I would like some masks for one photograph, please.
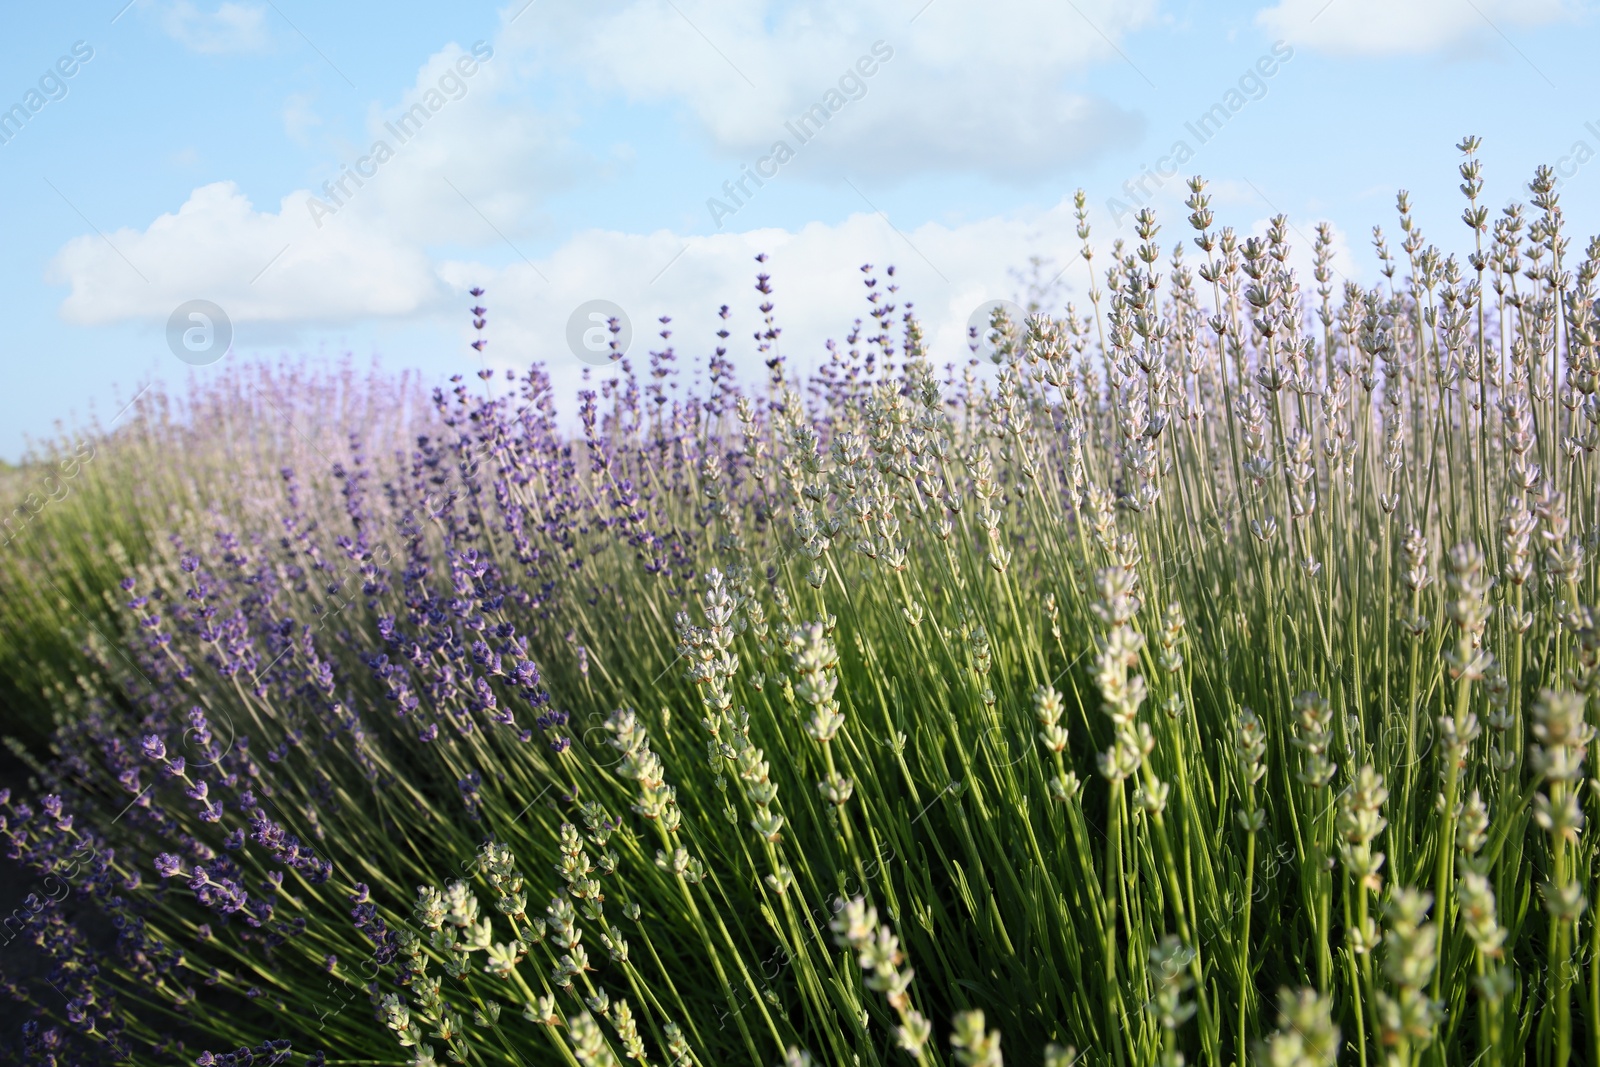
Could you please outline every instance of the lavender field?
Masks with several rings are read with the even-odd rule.
[[[1474,138],[1460,154],[1460,229],[1424,235],[1404,193],[1371,245],[1383,281],[1368,289],[1335,276],[1330,227],[1311,234],[1312,276],[1288,266],[1297,234],[1281,215],[1253,236],[1215,219],[1203,180],[1190,180],[1187,219],[1137,215],[1137,241],[1097,242],[1079,193],[1080,249],[1061,250],[1088,299],[991,324],[967,352],[933,351],[893,269],[863,266],[861,310],[840,309],[839,343],[817,371],[798,372],[782,352],[784,281],[751,264],[763,327],[754,338],[659,336],[647,357],[618,358],[566,411],[541,366],[432,380],[318,364],[236,365],[186,394],[142,393],[113,426],[88,427],[0,479],[16,503],[0,563],[0,672],[15,769],[0,806],[8,879],[24,887],[3,935],[6,1055],[26,1064],[892,1065],[1600,1065],[1600,922],[1596,922],[1600,609],[1600,240],[1573,246],[1548,167],[1503,211],[1488,207]],[[731,353],[753,349],[766,379],[739,380]],[[472,292],[473,314],[493,337],[494,293]]]

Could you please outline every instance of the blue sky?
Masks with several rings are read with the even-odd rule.
[[[315,4],[300,0],[98,0],[11,8],[0,46],[0,180],[6,219],[0,266],[4,385],[0,390],[0,457],[15,459],[57,423],[110,417],[143,385],[217,373],[229,361],[343,355],[442,376],[474,368],[466,289],[485,286],[492,365],[544,361],[567,396],[586,370],[564,340],[571,311],[597,297],[625,308],[642,358],[664,313],[683,358],[710,350],[720,304],[732,306],[733,356],[754,367],[756,253],[768,252],[785,355],[803,367],[865,312],[856,265],[894,263],[941,360],[962,358],[965,319],[984,301],[1017,294],[1010,272],[1035,255],[1051,258],[1074,294],[1085,282],[1070,212],[1073,189],[1087,189],[1097,242],[1131,236],[1129,181],[1162,216],[1166,244],[1185,236],[1183,177],[1210,178],[1219,222],[1258,232],[1276,211],[1289,215],[1305,263],[1315,222],[1332,221],[1341,239],[1340,273],[1372,284],[1371,225],[1394,232],[1394,190],[1408,188],[1426,235],[1448,250],[1466,249],[1454,145],[1468,131],[1482,135],[1489,205],[1521,197],[1537,163],[1560,164],[1576,254],[1600,227],[1600,91],[1594,13],[1562,0],[1311,0],[1202,4],[1151,0],[798,2],[666,0]],[[233,351],[221,362],[193,368],[170,351],[166,325],[176,307],[197,298],[220,306],[233,326]],[[814,106],[828,117],[820,129],[793,125]],[[1214,120],[1203,143],[1191,126],[1217,104]]]

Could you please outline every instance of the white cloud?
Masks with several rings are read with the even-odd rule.
[[[532,265],[519,261],[506,268],[465,261],[434,262],[416,245],[358,216],[316,230],[306,210],[304,191],[285,198],[276,212],[256,210],[232,182],[198,188],[178,212],[157,218],[148,228],[74,238],[50,265],[49,280],[72,286],[60,314],[72,324],[91,326],[136,319],[163,321],[179,303],[201,297],[223,306],[236,326],[317,324],[447,317],[446,298],[475,284],[488,286],[493,323],[491,356],[507,367],[545,360],[561,385],[574,386],[584,365],[566,351],[565,320],[580,303],[602,296],[625,307],[636,331],[632,355],[643,363],[662,314],[674,317],[674,341],[685,354],[703,355],[713,345],[719,304],[734,308],[732,350],[750,357],[743,370],[754,370],[750,335],[758,323],[754,277],[758,269],[772,274],[783,349],[794,366],[809,366],[822,357],[827,338],[843,339],[853,318],[867,316],[859,265],[871,261],[886,286],[885,266],[897,264],[898,301],[915,301],[940,361],[965,358],[964,322],[984,300],[1016,295],[1007,271],[1033,254],[1075,248],[1069,201],[1029,219],[993,218],[954,227],[929,223],[900,235],[876,214],[859,213],[835,225],[812,223],[795,232],[774,229],[706,236],[585,231]],[[759,251],[772,257],[762,268],[753,259]]]
[[[164,11],[162,20],[165,32],[194,52],[205,54],[224,54],[262,51],[269,45],[269,37],[265,25],[266,8],[262,5],[225,1],[213,12],[199,11],[190,0],[177,0]]]
[[[428,59],[396,108],[373,108],[367,122],[370,140],[349,147],[345,164],[330,168],[325,189],[293,191],[273,210],[257,209],[232,181],[196,188],[182,207],[139,229],[76,237],[61,249],[50,265],[46,280],[71,287],[59,311],[69,323],[97,325],[136,319],[163,321],[179,302],[207,298],[221,305],[236,323],[327,324],[416,315],[446,295],[426,248],[442,244],[487,245],[528,231],[545,196],[564,179],[566,151],[560,125],[502,100],[502,89],[515,73],[495,58],[464,64],[475,72],[462,74],[465,52],[453,45]],[[435,111],[425,105],[404,143],[387,126],[415,103],[431,99],[439,105]],[[373,145],[381,138],[394,154],[380,165],[370,161]],[[370,175],[358,182],[348,174],[365,157]]]
[[[56,255],[47,273],[47,281],[71,286],[59,312],[66,321],[79,325],[101,325],[132,319],[163,319],[180,303],[198,297],[221,304],[236,323],[263,322],[315,323],[414,314],[440,292],[430,261],[420,249],[376,228],[355,223],[316,231],[305,206],[306,192],[286,196],[277,213],[257,211],[233,182],[220,182],[197,188],[177,213],[161,215],[144,231],[128,229],[74,238]]]
[[[1029,219],[992,218],[956,227],[929,223],[900,235],[876,214],[857,214],[835,225],[812,223],[795,232],[774,229],[706,236],[588,231],[575,235],[544,259],[502,267],[457,260],[436,264],[416,244],[358,214],[316,228],[305,206],[305,191],[286,197],[276,212],[257,210],[232,182],[198,188],[178,212],[157,218],[147,229],[81,236],[66,244],[51,265],[49,280],[72,286],[60,313],[75,325],[99,325],[133,319],[162,319],[182,301],[201,297],[219,303],[236,323],[332,323],[374,318],[405,319],[437,313],[446,294],[484,283],[495,295],[495,355],[521,363],[537,358],[563,363],[565,319],[578,304],[600,296],[628,308],[642,354],[659,315],[671,314],[690,326],[684,345],[705,350],[713,333],[716,307],[726,302],[744,314],[743,336],[753,329],[755,254],[768,251],[785,333],[784,348],[803,362],[819,355],[826,336],[842,338],[852,317],[863,314],[860,264],[895,265],[904,294],[941,324],[935,339],[948,357],[957,354],[966,315],[984,300],[1014,294],[1007,272],[1030,254],[1074,247],[1069,202]]]
[[[1512,29],[1544,25],[1575,17],[1579,11],[1572,0],[1330,0],[1281,0],[1274,6],[1259,10],[1255,20],[1272,34],[1318,50],[1341,55],[1377,55],[1420,54],[1501,44],[1501,33]]]
[[[962,5],[936,2],[922,12],[868,13],[835,0],[795,8],[706,0],[608,0],[580,14],[541,6],[501,30],[491,56],[451,45],[428,59],[397,103],[370,107],[363,142],[346,145],[320,185],[286,194],[275,209],[256,206],[231,182],[200,187],[177,211],[104,240],[86,235],[65,245],[50,266],[49,279],[71,289],[59,310],[68,321],[88,325],[135,319],[162,321],[176,303],[202,296],[220,303],[238,323],[322,324],[422,314],[445,294],[428,252],[441,246],[497,246],[550,233],[543,205],[599,161],[582,159],[569,138],[570,122],[527,102],[530,75],[581,69],[590,81],[635,99],[680,100],[724,150],[765,152],[788,119],[823,99],[878,41],[879,67],[858,99],[804,149],[807,162],[862,176],[969,167],[1008,175],[1036,173],[1087,155],[1120,136],[1132,136],[1135,122],[1099,101],[1064,90],[1064,80],[1096,61],[1120,62],[1110,42],[1149,18],[1155,1],[1083,0],[1078,11],[1039,13],[1023,0],[1004,0],[976,15]],[[228,2],[209,14],[179,0],[164,8],[168,31],[198,51],[230,51],[264,44],[263,6]],[[832,229],[808,227],[791,240],[808,250],[833,240],[854,259],[869,246],[853,239],[863,225],[880,227],[879,243],[897,238],[869,215]],[[286,132],[302,139],[318,121],[306,98],[295,97],[283,109]],[[950,263],[1019,262],[1004,241],[991,255],[976,249],[950,250]],[[924,236],[933,245],[960,244],[963,231],[933,229]],[[401,137],[394,127],[407,112],[424,115],[420,131]],[[581,256],[584,242],[614,245],[591,235],[570,241],[557,256]],[[700,252],[690,252],[674,273],[690,276]],[[610,275],[578,273],[587,285]],[[754,92],[732,66],[749,73]]]
[[[754,359],[756,252],[768,252],[784,352],[797,369],[814,365],[866,310],[859,265],[898,266],[896,302],[914,301],[937,362],[966,359],[966,320],[986,300],[1017,295],[1011,272],[1034,254],[1056,257],[1071,287],[1083,283],[1070,200],[1017,216],[894,227],[865,210],[833,224],[692,236],[584,230],[532,264],[505,256],[503,239],[540,233],[542,205],[580,173],[565,123],[527,105],[524,89],[547,31],[594,45],[575,52],[592,77],[640,98],[681,98],[724,149],[767,148],[772,130],[838,82],[838,74],[881,38],[896,52],[869,81],[867,95],[836,116],[806,150],[823,164],[871,173],[865,158],[880,152],[879,170],[927,165],[950,169],[975,152],[981,166],[1043,166],[1096,144],[1095,105],[1057,92],[1068,72],[1104,58],[1110,46],[1074,13],[1048,16],[1028,34],[1002,34],[991,25],[1021,24],[989,9],[980,17],[938,0],[913,24],[898,16],[894,27],[826,0],[805,21],[789,9],[770,16],[679,1],[685,11],[762,89],[753,93],[715,53],[669,6],[617,3],[600,13],[601,32],[635,64],[602,54],[581,23],[536,25],[533,13],[495,41],[495,55],[464,62],[471,51],[452,46],[429,58],[397,103],[370,108],[364,140],[346,147],[321,188],[291,192],[275,205],[258,207],[231,181],[196,188],[179,209],[139,228],[76,238],[50,264],[49,281],[70,287],[59,313],[70,323],[92,326],[132,320],[160,323],[182,302],[200,297],[221,304],[239,328],[238,343],[293,327],[381,321],[456,324],[460,292],[477,283],[490,289],[492,358],[503,367],[545,361],[564,392],[579,381],[585,366],[565,349],[566,319],[581,302],[602,296],[626,307],[635,329],[634,356],[643,364],[662,315],[673,315],[673,343],[684,356],[702,356],[714,346],[720,304],[733,308],[729,346],[745,374],[760,373]],[[1084,12],[1115,36],[1145,17],[1140,6],[1117,14],[1084,1]],[[428,115],[403,142],[390,126],[420,102]],[[481,261],[438,258],[441,246],[494,248]],[[1096,237],[1103,248],[1116,234],[1097,210]],[[394,155],[374,168],[370,161],[380,140]],[[331,204],[337,193],[337,213],[311,212],[314,197]],[[365,159],[369,171],[359,184],[348,173]],[[307,101],[292,99],[284,117],[305,112]],[[1185,214],[1177,204],[1162,217],[1173,223]]]
[[[1094,64],[1125,62],[1113,42],[1152,19],[1155,0],[1085,0],[1075,5],[1041,5],[1031,0],[995,0],[980,6],[937,0],[917,15],[921,0],[871,6],[840,0],[793,4],[765,0],[613,0],[584,6],[580,14],[539,6],[507,29],[507,39],[553,62],[569,62],[587,74],[593,86],[619,90],[634,101],[669,101],[683,105],[721,151],[752,161],[782,138],[798,150],[797,166],[870,176],[899,177],[927,170],[981,172],[1005,180],[1028,180],[1091,158],[1108,147],[1134,143],[1143,123],[1138,114],[1071,87],[1073,79]],[[823,100],[832,89],[835,103],[855,94],[803,148],[784,125]],[[880,42],[893,56],[863,79],[854,66]],[[838,93],[841,78],[859,79],[865,89]]]
[[[352,145],[342,166],[328,175],[334,182],[382,142],[395,153],[359,190],[346,183],[353,194],[338,218],[352,214],[407,240],[428,244],[488,244],[537,232],[547,223],[541,207],[550,195],[577,180],[579,160],[567,137],[571,123],[532,106],[521,95],[524,85],[515,55],[506,55],[497,45],[481,46],[494,53],[486,58],[454,45],[437,53],[421,66],[415,81],[393,108],[371,107],[367,121],[367,143]],[[434,109],[419,133],[401,138],[393,132],[418,104]]]
[[[936,366],[968,358],[966,327],[972,313],[988,300],[1019,296],[1013,272],[1035,254],[1055,258],[1046,273],[1061,269],[1067,298],[1087,309],[1070,200],[1021,217],[993,217],[952,226],[930,222],[899,233],[877,215],[863,212],[833,224],[696,236],[585,230],[535,262],[433,261],[412,244],[357,217],[343,229],[315,232],[300,200],[288,198],[276,213],[255,211],[236,188],[225,183],[201,188],[176,216],[163,216],[145,232],[121,231],[107,236],[149,280],[145,282],[98,237],[78,237],[58,256],[53,273],[74,286],[61,312],[71,322],[88,325],[165,315],[185,299],[206,298],[219,303],[236,323],[236,345],[247,349],[255,337],[273,336],[270,326],[379,320],[460,325],[466,361],[465,290],[478,284],[487,288],[491,366],[521,370],[537,360],[545,365],[564,411],[588,368],[566,346],[566,321],[580,304],[601,297],[624,307],[635,335],[629,357],[640,372],[649,366],[649,351],[661,348],[659,316],[668,315],[680,368],[703,362],[724,325],[732,333],[726,344],[743,380],[758,381],[763,371],[752,335],[762,324],[753,280],[758,270],[771,275],[781,351],[793,373],[822,363],[829,338],[843,344],[854,320],[869,315],[860,265],[871,262],[881,292],[891,281],[885,268],[895,265],[896,340],[906,303],[914,304]],[[1227,190],[1219,188],[1219,225],[1237,221],[1243,234],[1264,232],[1259,200],[1230,207]],[[1313,220],[1294,220],[1292,264],[1309,295]],[[1336,266],[1342,277],[1361,279],[1344,234],[1335,231]],[[1095,240],[1103,252],[1116,232],[1094,208]],[[249,280],[287,244],[290,249],[253,284]],[[1162,218],[1176,222],[1183,208],[1160,204]],[[723,303],[733,312],[725,322],[716,313]]]

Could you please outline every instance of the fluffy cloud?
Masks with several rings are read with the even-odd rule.
[[[284,198],[277,213],[257,211],[233,182],[219,182],[196,189],[176,213],[162,215],[143,231],[128,229],[74,238],[55,257],[46,276],[49,282],[71,286],[59,312],[68,323],[93,326],[135,319],[164,319],[179,303],[199,297],[221,304],[235,322],[343,322],[362,317],[412,315],[440,293],[434,272],[424,252],[379,228],[355,223],[316,230],[306,206],[307,194],[301,191]]]
[[[164,216],[144,232],[124,231],[107,236],[149,280],[142,279],[98,237],[77,238],[60,254],[55,268],[74,286],[62,312],[72,322],[92,324],[159,315],[194,297],[210,298],[226,308],[238,328],[235,344],[246,352],[276,324],[378,320],[459,325],[466,368],[468,287],[487,287],[491,366],[522,369],[535,360],[546,365],[563,408],[583,381],[612,372],[590,368],[566,347],[567,321],[580,304],[601,297],[623,307],[634,330],[629,357],[640,370],[648,366],[649,352],[662,347],[659,317],[670,316],[671,343],[685,368],[711,351],[721,327],[732,333],[726,344],[743,378],[757,381],[762,372],[753,335],[763,325],[754,284],[757,271],[771,275],[780,350],[792,371],[805,371],[825,359],[829,339],[843,343],[854,321],[868,317],[861,265],[871,263],[880,288],[897,284],[896,305],[914,305],[936,364],[961,363],[969,356],[966,329],[973,312],[990,299],[1019,297],[1014,270],[1032,255],[1054,256],[1044,275],[1061,270],[1065,299],[1074,299],[1084,280],[1069,200],[1028,216],[991,218],[953,226],[929,223],[899,232],[877,214],[861,213],[836,223],[699,236],[584,231],[536,261],[502,266],[458,259],[436,264],[411,245],[362,222],[317,234],[300,199],[288,198],[276,213],[256,211],[233,185],[200,188],[176,215]],[[1247,234],[1265,231],[1259,198],[1218,187],[1219,223],[1234,222]],[[1295,220],[1292,261],[1309,292],[1312,219]],[[1343,234],[1336,234],[1336,266],[1342,276],[1360,280]],[[1103,248],[1117,232],[1096,212],[1096,240]],[[252,284],[249,280],[287,244],[290,249]],[[1162,218],[1180,219],[1182,207],[1160,203]],[[722,303],[731,307],[727,321],[717,315]]]
[[[46,275],[50,282],[71,287],[59,313],[74,324],[98,325],[134,319],[163,320],[178,303],[200,297],[220,304],[237,323],[316,324],[353,323],[369,317],[411,316],[436,305],[445,293],[427,249],[449,243],[485,245],[527,232],[540,201],[565,178],[563,126],[505,102],[504,88],[515,72],[482,49],[477,57],[453,45],[430,58],[395,107],[371,109],[366,139],[345,149],[346,162],[330,168],[324,186],[283,196],[276,210],[257,209],[232,181],[198,187],[176,212],[159,217],[145,229],[76,237],[58,252]],[[379,142],[389,149],[380,163],[375,158]],[[397,134],[401,115],[411,116]]]
[[[629,355],[641,369],[660,346],[660,316],[671,316],[671,342],[685,364],[711,351],[717,330],[727,326],[729,351],[746,379],[761,373],[753,334],[762,327],[754,281],[758,270],[771,275],[781,351],[796,372],[819,364],[830,339],[843,343],[854,321],[868,316],[861,265],[871,262],[881,290],[892,282],[884,269],[894,264],[897,305],[913,304],[937,364],[967,359],[967,324],[975,310],[990,299],[1019,297],[1014,271],[1034,254],[1053,258],[1044,275],[1061,272],[1064,299],[1073,299],[1085,280],[1069,199],[1027,216],[990,218],[952,226],[931,222],[899,232],[877,214],[859,213],[836,223],[697,236],[584,231],[535,262],[432,261],[416,247],[357,217],[344,227],[314,230],[301,193],[284,201],[277,212],[256,211],[231,183],[200,188],[176,215],[162,216],[146,231],[113,232],[108,237],[145,278],[96,236],[77,238],[56,258],[55,274],[73,288],[61,311],[69,321],[90,325],[167,315],[180,302],[201,296],[221,304],[240,328],[236,343],[245,350],[266,331],[247,327],[381,320],[459,324],[465,352],[467,289],[478,284],[488,288],[492,366],[520,369],[537,360],[549,369],[559,396],[569,399],[588,369],[566,346],[567,321],[580,304],[599,298],[617,302],[629,316],[635,337]],[[1219,224],[1234,223],[1245,233],[1263,233],[1262,202],[1252,192],[1218,185]],[[1292,262],[1310,291],[1312,219],[1295,219]],[[1360,279],[1343,233],[1336,233],[1336,266],[1342,278]],[[1094,210],[1095,239],[1103,249],[1119,232]],[[1158,198],[1158,214],[1171,222],[1183,216],[1177,195]],[[721,304],[731,306],[728,321],[717,316]]]
[[[349,146],[345,162],[328,179],[336,183],[382,143],[392,148],[394,159],[376,166],[377,174],[356,190],[352,182],[343,186],[353,192],[339,218],[353,215],[406,240],[424,244],[488,244],[539,232],[547,222],[541,207],[550,195],[577,180],[580,162],[567,137],[573,123],[529,104],[523,96],[525,72],[497,41],[443,49],[422,65],[415,81],[394,107],[369,110],[366,142]],[[420,131],[413,133],[417,115],[429,114]]]
[[[899,302],[914,300],[938,361],[965,359],[967,320],[986,300],[1017,295],[1011,271],[1036,254],[1055,257],[1074,287],[1083,281],[1069,200],[1015,217],[895,227],[866,211],[831,224],[696,236],[584,230],[533,262],[506,256],[504,245],[548,236],[541,214],[550,197],[583,173],[567,124],[526,103],[529,70],[563,71],[570,62],[635,99],[681,99],[721,148],[764,150],[785,119],[817,101],[878,40],[894,50],[851,104],[804,150],[821,163],[869,173],[868,156],[887,172],[915,164],[1041,168],[1100,143],[1097,103],[1056,91],[1068,72],[1111,55],[1111,46],[1076,12],[1036,15],[1026,35],[995,28],[1023,23],[1017,11],[987,9],[982,17],[937,0],[912,22],[904,11],[891,21],[826,0],[806,10],[718,7],[679,0],[685,19],[670,4],[616,3],[581,18],[539,5],[503,29],[488,49],[450,47],[429,58],[399,100],[370,109],[363,138],[342,148],[324,183],[257,207],[230,181],[196,188],[181,207],[143,228],[75,238],[51,262],[49,280],[70,287],[60,314],[71,323],[162,322],[179,303],[201,297],[222,305],[239,328],[238,344],[302,327],[380,322],[457,324],[466,287],[488,286],[493,326],[491,355],[506,366],[545,361],[563,388],[576,384],[585,368],[565,347],[566,320],[580,303],[602,296],[628,309],[639,360],[656,343],[657,317],[671,314],[678,351],[701,356],[715,344],[719,304],[732,306],[730,349],[754,371],[756,253],[769,253],[785,353],[795,368],[813,365],[866,314],[859,265],[898,266]],[[1090,5],[1083,13],[1114,37],[1148,16],[1143,6]],[[490,262],[439,258],[439,248],[497,248]],[[718,48],[756,83],[755,91],[715,53]],[[1095,223],[1102,244],[1117,235],[1102,216]],[[543,54],[549,41],[565,42],[559,62]],[[395,125],[406,115],[420,116],[401,138]]]
[[[188,0],[178,0],[163,11],[162,22],[167,34],[193,51],[204,54],[223,54],[260,51],[268,47],[269,37],[265,27],[266,8],[261,5],[228,1],[221,3],[215,12],[201,12]]]
[[[1401,4],[1390,0],[1281,0],[1274,6],[1258,11],[1256,21],[1274,35],[1329,53],[1345,55],[1377,55],[1418,54],[1475,47],[1487,42],[1499,43],[1501,32],[1516,28],[1544,25],[1576,16],[1572,0],[1407,0]]]
[[[848,170],[858,176],[969,168],[1011,176],[1041,173],[1134,133],[1138,122],[1098,100],[1063,90],[1065,78],[1116,53],[1111,41],[1150,17],[1153,1],[1084,0],[1077,10],[1039,13],[1021,0],[1004,0],[980,13],[937,0],[919,12],[870,13],[837,0],[801,5],[735,4],[727,0],[609,0],[579,13],[540,4],[519,17],[509,7],[493,45],[452,46],[430,57],[398,101],[371,107],[362,140],[343,146],[321,185],[288,193],[274,208],[254,205],[230,182],[195,189],[182,207],[141,229],[73,239],[50,264],[49,279],[71,287],[60,314],[84,326],[136,319],[161,321],[178,302],[202,296],[223,305],[238,323],[329,324],[425,313],[447,292],[429,252],[445,246],[487,247],[550,236],[545,204],[594,165],[572,146],[570,121],[529,102],[528,87],[576,70],[593,86],[637,100],[677,100],[700,122],[718,147],[737,153],[766,151],[790,119],[858,78],[864,94],[804,149],[806,165]],[[168,31],[200,51],[236,51],[265,41],[261,7],[228,1],[210,15],[180,0],[164,8]],[[795,235],[803,249],[831,239],[853,260],[869,247],[856,241],[865,220]],[[290,137],[305,137],[317,118],[303,97],[287,104],[283,118]],[[617,239],[576,237],[555,257],[582,256],[585,240],[613,249]],[[1015,246],[1002,242],[991,257],[949,251],[952,265],[1009,256]],[[692,249],[674,273],[691,276],[695,259],[729,246]],[[878,41],[878,70],[866,79],[857,64]],[[934,231],[923,239],[943,247],[960,231]]]
[[[837,97],[856,95],[803,150],[798,166],[898,178],[926,170],[981,172],[1005,180],[1032,179],[1138,139],[1141,116],[1071,87],[1071,80],[1095,63],[1124,63],[1114,42],[1154,17],[1155,0],[1083,0],[1078,4],[1040,5],[1029,0],[998,0],[981,6],[937,0],[917,12],[919,4],[867,5],[838,0],[801,4],[732,0],[609,0],[569,11],[539,4],[507,27],[506,42],[583,71],[594,85],[620,91],[632,100],[680,103],[720,150],[741,158],[765,151],[786,134],[784,125],[834,92]],[[856,65],[879,42],[893,54],[870,78],[855,75]]]
[[[315,229],[302,191],[285,198],[275,211],[257,210],[234,184],[224,182],[201,187],[176,213],[162,216],[145,229],[76,237],[55,257],[49,278],[72,287],[60,310],[64,319],[79,326],[165,318],[178,303],[200,297],[219,303],[237,324],[318,324],[444,316],[449,297],[477,284],[489,286],[494,314],[493,355],[511,365],[539,359],[575,374],[582,368],[563,342],[566,320],[580,303],[600,297],[624,306],[635,328],[635,356],[649,348],[660,315],[672,315],[683,349],[704,353],[712,343],[720,303],[734,307],[735,350],[758,326],[754,277],[759,268],[773,274],[785,351],[801,366],[821,357],[828,337],[843,339],[853,319],[867,315],[859,267],[868,261],[882,268],[896,263],[902,299],[914,300],[943,359],[961,356],[966,318],[985,300],[1014,295],[1008,271],[1032,254],[1076,246],[1067,202],[1028,220],[995,218],[954,227],[931,223],[899,233],[876,214],[861,213],[834,225],[812,223],[795,232],[775,229],[704,236],[587,231],[575,235],[546,257],[501,268],[463,260],[436,264],[416,245],[358,215]],[[761,251],[772,257],[763,268],[753,258]]]

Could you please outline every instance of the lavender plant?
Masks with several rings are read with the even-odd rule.
[[[1203,180],[1190,181],[1188,232],[1164,248],[1154,213],[1140,213],[1136,240],[1097,253],[1078,197],[1089,305],[991,325],[994,358],[939,370],[892,272],[862,268],[869,312],[804,380],[786,368],[771,278],[759,274],[761,386],[734,380],[728,330],[691,378],[669,342],[580,397],[576,433],[561,429],[544,372],[454,380],[425,411],[357,426],[337,453],[272,460],[277,487],[162,516],[171,531],[121,560],[120,627],[41,667],[64,708],[50,756],[3,809],[7,852],[47,889],[12,925],[43,962],[25,975],[5,956],[23,1063],[614,1064],[1115,1064],[1600,1064],[1600,958],[1591,748],[1600,714],[1597,597],[1600,239],[1574,262],[1550,170],[1491,223],[1473,137],[1460,143],[1468,252],[1456,257],[1426,239],[1400,194],[1401,263],[1375,228],[1380,285],[1335,284],[1331,228],[1316,230],[1312,290],[1289,267],[1292,226],[1280,216],[1258,237],[1216,227]],[[7,579],[32,589],[77,558],[44,550]],[[316,390],[285,390],[277,416],[312,426]],[[205,457],[167,465],[175,482],[220,468]],[[257,409],[240,415],[241,442],[274,423]]]

